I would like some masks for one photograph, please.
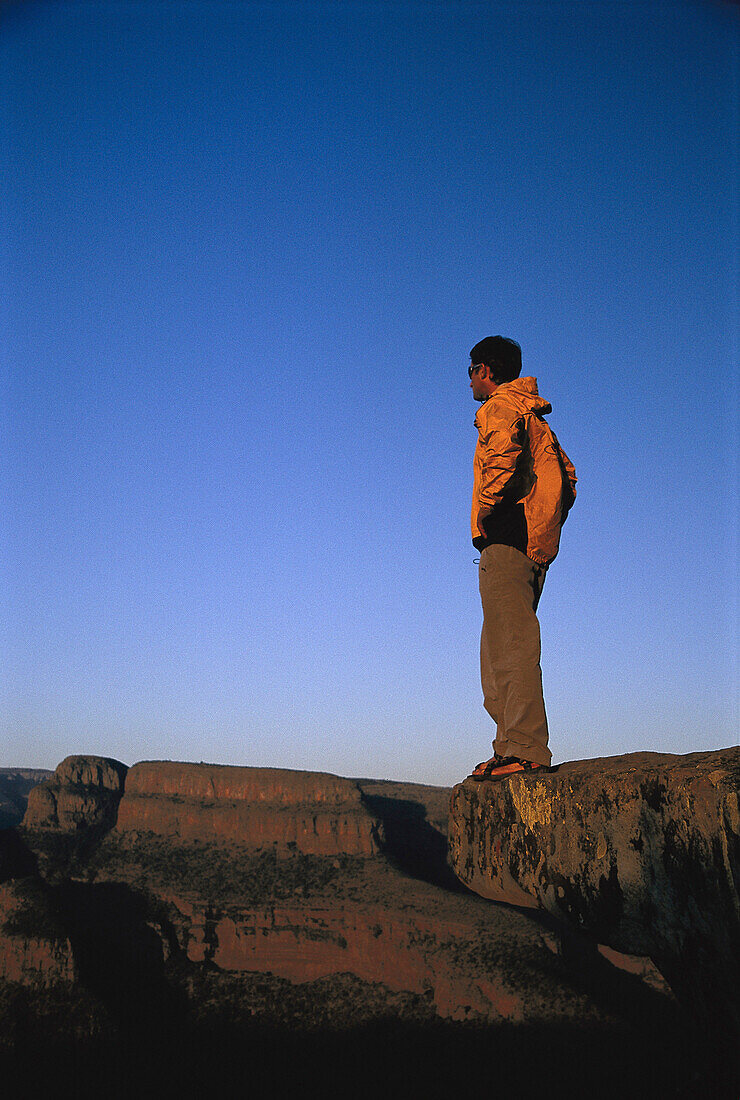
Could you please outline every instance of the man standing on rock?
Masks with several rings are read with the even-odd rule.
[[[481,645],[481,676],[485,707],[497,725],[493,757],[476,766],[472,777],[482,781],[551,765],[540,663],[540,631],[536,611],[548,567],[558,553],[560,529],[575,498],[576,472],[544,418],[552,406],[539,396],[535,377],[521,377],[521,348],[516,342],[502,336],[488,336],[471,349],[468,372],[474,399],[482,404],[474,420],[479,434],[475,452],[471,525],[474,546],[480,551],[479,577],[483,614]]]

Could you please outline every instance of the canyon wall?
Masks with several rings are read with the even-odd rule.
[[[23,823],[27,829],[71,831],[115,828],[118,834],[150,834],[174,840],[220,841],[256,847],[275,844],[318,855],[347,854],[370,857],[378,851],[381,827],[369,812],[355,781],[327,774],[285,770],[160,761],[139,763],[130,768],[110,758],[69,756],[57,768],[53,776],[31,790]]]
[[[146,762],[133,765],[126,778],[125,791],[118,810],[116,831],[121,834],[145,832],[178,840],[221,840],[254,847],[269,845],[293,846],[302,852],[325,856],[342,854],[371,856],[377,852],[381,827],[368,811],[356,782],[332,775],[276,769],[165,762]]]
[[[550,1017],[556,987],[557,1013],[571,1019],[583,1009],[583,998],[562,987],[553,967],[560,948],[548,931],[515,912],[502,910],[492,922],[488,906],[458,888],[447,867],[445,827],[449,790],[286,770],[154,761],[131,766],[100,757],[71,757],[61,763],[51,778],[32,791],[20,835],[42,872],[41,887],[49,883],[59,922],[49,940],[48,974],[59,968],[58,930],[64,933],[84,977],[102,967],[121,974],[160,967],[174,960],[227,973],[271,975],[300,984],[349,973],[364,982],[421,999],[440,1018],[520,1021]]]
[[[732,757],[700,762],[668,781],[664,763],[648,757],[565,765],[548,776],[515,778],[501,785],[464,783],[455,789],[450,820],[452,853],[457,874],[483,898],[462,886],[449,867],[446,831],[450,791],[408,784],[282,770],[154,761],[127,766],[102,757],[70,757],[30,794],[23,826],[0,832],[0,1055],[20,1018],[34,1048],[61,1034],[135,1034],[137,1044],[169,1034],[179,1051],[185,1028],[200,1053],[207,1038],[222,1034],[229,1059],[248,1035],[258,1044],[251,1020],[269,1020],[283,1038],[321,1025],[343,1033],[348,1023],[388,1025],[395,1036],[401,1024],[461,1028],[476,1044],[502,1026],[518,1051],[511,1080],[519,1079],[521,1051],[551,1035],[552,1049],[578,1051],[566,1073],[589,1076],[582,1037],[601,1027],[604,1045],[593,1047],[592,1070],[628,1044],[670,1081],[709,1079],[718,1065],[725,1077],[710,1094],[735,1099],[735,1065],[686,1042],[674,997],[647,953],[658,960],[684,1003],[692,951],[715,965],[702,940],[715,938],[732,977],[737,826]],[[687,967],[674,973],[655,947],[683,903],[680,941]],[[637,1092],[647,1081],[616,1053],[609,1073]],[[445,1069],[450,1061],[430,1031],[423,1055]],[[54,1021],[26,1029],[37,1005]],[[536,1070],[549,1081],[549,1057]]]

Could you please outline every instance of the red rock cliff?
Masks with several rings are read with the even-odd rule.
[[[94,756],[70,756],[60,763],[51,778],[30,790],[23,825],[33,829],[50,829],[71,832],[92,826],[110,828],[115,821],[116,809],[122,793],[127,767],[117,760]]]
[[[173,839],[210,841],[221,840],[251,847],[290,845],[307,854],[372,856],[378,851],[379,824],[365,806],[359,787],[351,780],[328,774],[261,768],[169,762],[141,762],[128,771],[124,795],[119,807],[116,828],[118,834],[148,832]]]
[[[651,957],[676,994],[714,1035],[726,1033],[736,1048],[740,1035],[740,910],[740,747],[677,756],[650,752],[565,763],[549,772],[511,777],[508,781],[480,783],[469,778],[454,788],[451,801],[450,842],[453,868],[465,886],[492,900],[546,909],[558,920],[588,934],[616,951]]]

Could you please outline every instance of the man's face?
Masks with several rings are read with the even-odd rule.
[[[489,390],[482,387],[481,383],[485,381],[488,373],[488,370],[485,364],[473,364],[472,361],[469,368],[470,382],[470,386],[475,400],[481,402],[485,400],[490,394]]]

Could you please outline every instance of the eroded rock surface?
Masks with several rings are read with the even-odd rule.
[[[463,883],[487,899],[543,909],[619,952],[650,956],[682,1002],[711,1030],[724,1032],[734,1041],[740,1034],[740,904],[737,897],[740,878],[740,748],[684,756],[644,753],[563,764],[550,773],[480,783],[469,778],[453,789],[450,817],[450,847],[454,869]]]
[[[256,848],[272,845],[291,846],[302,852],[327,856],[344,854],[368,857],[378,852],[380,825],[368,810],[356,782],[329,774],[274,769],[168,762],[145,762],[134,765],[127,775],[125,793],[118,811],[116,831],[121,834],[146,832],[183,841],[200,840],[206,842],[217,840]]]
[[[127,771],[126,765],[114,759],[94,756],[70,756],[60,763],[51,777],[30,790],[23,824],[28,828],[52,829],[64,832],[72,832],[93,827],[106,830],[114,825]]]

